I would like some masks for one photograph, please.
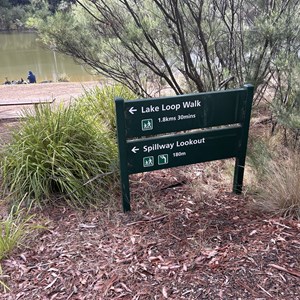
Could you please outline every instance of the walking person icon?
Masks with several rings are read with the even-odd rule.
[[[145,131],[149,130],[153,130],[153,119],[145,119],[143,120],[142,121],[142,130]]]

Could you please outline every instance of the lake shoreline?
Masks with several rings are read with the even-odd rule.
[[[97,86],[101,86],[105,83],[98,81],[86,81],[82,82],[53,82],[30,84],[2,84],[0,87],[0,93],[1,95],[0,102],[20,99],[27,100],[37,98],[36,100],[43,100],[51,98],[60,99],[64,98],[64,99],[72,97],[78,96],[83,93],[87,90],[94,88]]]
[[[59,103],[69,103],[86,92],[92,90],[97,87],[100,87],[107,83],[103,81],[87,81],[83,82],[58,82],[46,83],[26,84],[22,84],[0,85],[0,103],[15,103],[43,101],[50,101],[54,100],[56,104]],[[0,105],[0,119],[6,119],[13,118],[19,116],[25,106],[20,105],[3,106]]]

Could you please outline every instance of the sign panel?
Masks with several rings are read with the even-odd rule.
[[[246,92],[244,88],[239,90],[185,95],[173,97],[165,97],[161,98],[136,100],[125,102],[125,112],[126,132],[127,138],[139,137],[195,129],[222,125],[239,123],[244,119],[245,111]]]
[[[226,158],[235,157],[236,161],[234,173],[233,192],[240,193],[242,188],[244,170],[253,93],[253,86],[246,85],[240,89],[218,92],[202,93],[152,99],[147,99],[128,101],[119,98],[115,100],[116,108],[117,126],[123,206],[124,211],[130,211],[130,203],[129,174],[144,172]]]
[[[237,127],[225,129],[204,131],[204,130],[188,134],[180,134],[169,136],[165,136],[158,138],[153,138],[134,140],[127,143],[128,170],[129,174],[144,172],[173,167],[226,158],[235,157],[238,152],[238,137],[241,132],[241,126],[235,126]]]

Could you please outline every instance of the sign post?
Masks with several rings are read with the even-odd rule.
[[[250,119],[253,96],[253,85],[245,85],[243,88],[232,90],[184,95],[151,99],[143,99],[128,101],[119,98],[115,99],[116,108],[117,126],[123,205],[123,211],[130,211],[130,200],[129,175],[132,174],[209,161],[235,157],[236,161],[234,174],[233,189],[234,193],[241,193],[242,188]]]

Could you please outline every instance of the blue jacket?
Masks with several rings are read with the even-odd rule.
[[[36,83],[36,78],[34,74],[33,74],[30,70],[27,78],[30,84],[31,83]]]

